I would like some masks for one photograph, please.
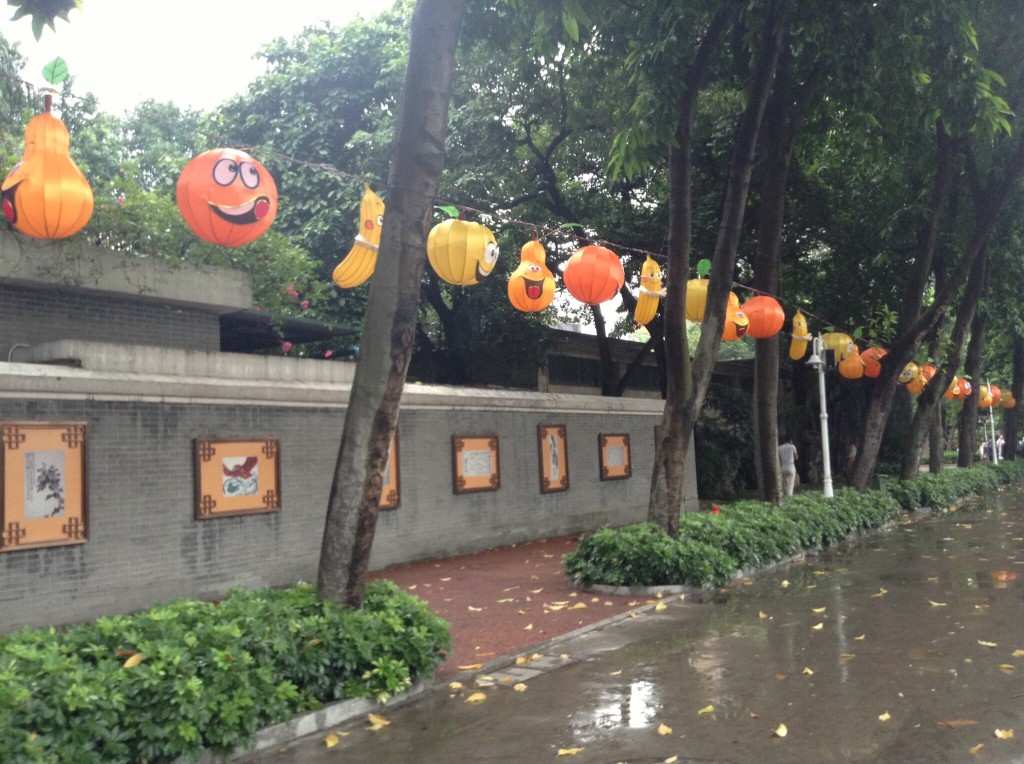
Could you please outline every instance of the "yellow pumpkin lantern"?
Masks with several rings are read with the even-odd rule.
[[[45,98],[45,111],[31,119],[26,127],[24,138],[25,147],[22,159],[10,172],[0,186],[0,196],[5,217],[16,230],[31,237],[41,239],[63,239],[75,234],[87,224],[93,212],[94,200],[90,185],[70,156],[70,137],[64,123],[50,113],[52,98],[48,94]]]
[[[364,184],[364,193],[360,206],[360,226],[353,245],[346,257],[337,265],[332,274],[333,281],[341,288],[353,288],[360,285],[370,278],[375,268],[382,231],[382,225],[385,206],[379,196],[372,191],[368,184]]]
[[[478,284],[492,272],[499,256],[499,248],[493,233],[486,227],[478,223],[456,219],[448,219],[437,225],[429,232],[427,243],[427,257],[434,271],[443,280],[454,285],[467,286]]]
[[[522,248],[520,264],[510,276],[507,285],[507,291],[510,303],[517,309],[524,312],[539,312],[548,307],[555,297],[555,280],[553,274],[546,265],[546,252],[544,247],[538,240],[528,241]]]
[[[848,334],[840,332],[829,332],[822,335],[822,342],[826,350],[830,350],[834,352],[837,361],[841,360],[846,357],[848,351],[853,342],[853,338]]]
[[[790,358],[795,361],[801,360],[806,352],[809,341],[813,338],[808,334],[808,324],[806,318],[801,311],[797,310],[792,320],[792,333],[789,354]]]
[[[222,246],[238,247],[254,241],[268,230],[277,213],[278,193],[274,179],[262,164],[245,152],[228,148],[219,148],[203,152],[189,161],[182,170],[176,185],[176,201],[183,219],[196,236],[208,242]]]
[[[706,311],[708,283],[707,279],[692,279],[687,282],[685,308],[685,316],[687,320],[697,322],[702,322]]]
[[[843,358],[838,365],[838,369],[841,376],[847,379],[859,379],[863,377],[865,373],[865,363],[861,357],[859,350],[855,343],[850,342],[845,352]]]
[[[608,248],[591,244],[578,249],[567,261],[563,271],[563,280],[567,289],[574,298],[581,302],[592,306],[613,299],[625,283],[625,274],[619,257]]]
[[[660,300],[666,295],[663,286],[663,273],[660,265],[648,255],[641,269],[640,284],[634,316],[636,323],[646,325],[653,319],[657,312]]]

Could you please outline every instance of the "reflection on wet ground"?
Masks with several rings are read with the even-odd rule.
[[[741,579],[702,605],[666,596],[663,609],[648,608],[634,618],[567,640],[555,650],[562,655],[524,682],[484,680],[485,688],[439,689],[418,700],[385,712],[392,724],[371,732],[363,719],[345,725],[340,744],[328,750],[321,735],[246,762],[525,762],[554,760],[580,762],[900,762],[1024,762],[1024,654],[1024,493],[1008,490],[944,518],[913,516],[855,542]],[[484,702],[467,703],[470,693],[484,691]]]

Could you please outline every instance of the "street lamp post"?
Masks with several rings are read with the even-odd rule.
[[[821,444],[823,459],[823,493],[826,498],[830,498],[834,496],[831,471],[827,405],[826,397],[824,349],[820,335],[813,337],[812,354],[806,363],[818,371],[821,433]]]

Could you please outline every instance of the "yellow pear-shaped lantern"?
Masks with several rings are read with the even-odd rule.
[[[546,264],[546,250],[539,241],[532,240],[522,246],[520,264],[510,276],[507,285],[507,291],[510,302],[516,309],[525,312],[539,312],[548,307],[555,297],[555,277]]]
[[[685,316],[687,320],[697,322],[702,322],[706,311],[708,283],[707,279],[698,278],[687,281],[685,306]]]
[[[367,281],[374,271],[382,232],[382,225],[385,208],[384,203],[368,184],[364,184],[364,194],[360,203],[359,228],[352,247],[347,255],[334,269],[332,279],[340,288],[353,288]]]
[[[50,113],[53,96],[45,95],[45,112],[32,118],[26,127],[24,138],[25,147],[22,159],[10,172],[0,186],[0,196],[5,217],[16,230],[32,238],[53,240],[70,237],[84,227],[91,217],[94,205],[93,193],[87,180],[71,158],[69,133],[63,122]]]
[[[855,343],[850,342],[845,352],[843,358],[838,365],[838,369],[841,376],[847,379],[859,379],[863,377],[865,373],[865,363],[861,357],[859,350]]]
[[[492,272],[499,256],[499,248],[493,233],[482,224],[451,218],[433,227],[428,236],[427,245],[428,260],[436,274],[443,280],[454,285],[468,286],[477,284]]]
[[[634,316],[636,323],[646,325],[653,319],[657,312],[661,298],[665,297],[665,290],[663,286],[663,272],[659,264],[647,255],[641,269],[640,284]]]
[[[790,358],[795,361],[801,360],[806,353],[807,347],[809,342],[812,338],[808,331],[808,326],[807,319],[801,311],[797,310],[792,319],[792,333],[789,354]]]

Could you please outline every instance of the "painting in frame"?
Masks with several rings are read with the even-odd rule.
[[[378,505],[379,509],[389,510],[399,508],[400,502],[399,439],[397,427],[390,442],[388,457],[382,477],[382,490]]]
[[[499,436],[478,436],[452,435],[453,492],[457,494],[485,491],[497,491],[500,487]]]
[[[566,425],[551,425],[539,424],[538,429],[538,445],[540,484],[540,493],[548,493],[566,491],[569,487],[569,472],[568,467]]]
[[[238,438],[195,438],[194,443],[195,470],[195,518],[205,520],[220,517],[273,512],[279,511],[281,506],[280,477],[280,444],[277,438],[252,439]]]
[[[631,477],[631,465],[630,438],[629,434],[600,433],[598,437],[599,442],[600,480],[626,479]]]
[[[86,493],[86,461],[87,427],[85,422],[43,421],[14,421],[0,423],[0,439],[2,443],[2,500],[0,504],[0,552],[43,547],[81,544],[87,542]]]

